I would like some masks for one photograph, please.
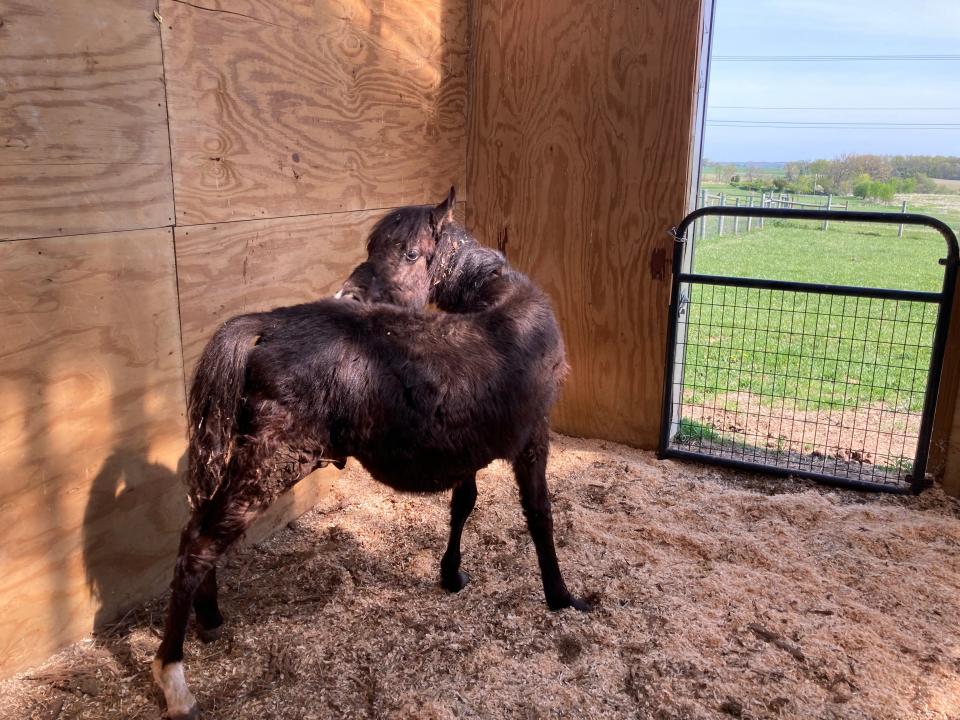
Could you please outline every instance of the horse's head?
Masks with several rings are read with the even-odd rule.
[[[450,218],[439,229],[436,251],[430,267],[431,286],[429,299],[441,310],[451,312],[476,311],[493,300],[489,292],[495,292],[489,281],[502,275],[507,265],[505,257],[498,251],[481,246],[473,235],[461,224]]]
[[[430,269],[444,227],[453,222],[453,211],[455,204],[455,191],[452,187],[448,197],[436,206],[408,206],[390,212],[375,225],[367,240],[368,259],[356,267],[336,297],[367,302],[382,302],[407,307],[422,308],[429,300],[431,277]]]

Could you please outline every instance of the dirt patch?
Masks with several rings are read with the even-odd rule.
[[[556,437],[549,466],[561,563],[571,588],[598,600],[593,614],[546,611],[535,561],[507,466],[497,463],[479,477],[480,499],[464,535],[464,567],[473,580],[461,594],[449,596],[437,586],[437,564],[445,542],[448,497],[399,496],[374,484],[360,470],[348,470],[336,492],[319,507],[267,542],[233,554],[221,575],[228,625],[220,642],[205,647],[191,637],[187,646],[187,674],[207,718],[666,718],[957,718],[960,709],[960,507],[936,489],[917,497],[869,495],[655,459],[652,454],[605,443]],[[67,649],[43,666],[0,685],[0,718],[158,718],[160,697],[150,682],[148,663],[159,642],[162,600],[140,607],[108,635]]]
[[[779,403],[772,405],[749,393],[731,393],[718,396],[705,405],[684,402],[682,410],[683,417],[697,424],[679,440],[682,444],[712,448],[727,456],[741,456],[773,464],[786,465],[795,469],[811,470],[884,482],[895,482],[909,472],[915,454],[921,419],[920,413],[893,409],[882,404],[854,408],[806,410]]]

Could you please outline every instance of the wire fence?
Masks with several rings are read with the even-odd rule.
[[[698,208],[712,206],[731,207],[791,209],[851,210],[851,198],[846,197],[842,199],[832,195],[795,195],[786,193],[766,192],[745,194],[733,192],[729,193],[721,191],[712,194],[704,187],[698,195]],[[765,229],[765,218],[733,218],[720,215],[714,218],[698,220],[693,229],[693,237],[700,239],[710,235],[721,236]],[[855,209],[861,209],[865,206],[871,209],[895,210],[886,205],[880,206],[857,200]],[[817,221],[821,230],[827,231],[830,226],[830,220]],[[901,200],[899,208],[899,213],[906,213],[908,209],[907,200]],[[906,227],[901,223],[897,228],[897,236],[902,238]],[[871,227],[869,231],[875,233],[877,227]]]

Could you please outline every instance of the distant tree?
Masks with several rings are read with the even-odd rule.
[[[863,173],[856,178],[852,187],[854,195],[866,199],[872,199],[887,202],[892,201],[898,189],[898,183],[896,179],[891,179],[884,182],[873,180],[867,173]]]
[[[938,186],[936,182],[925,174],[920,173],[912,178],[915,182],[915,192],[922,193],[934,193],[938,192]]]
[[[960,179],[960,157],[950,156],[893,156],[889,158],[894,170],[894,174],[899,177],[912,177],[923,175],[929,178],[950,179]]]
[[[862,154],[845,156],[844,161],[852,175],[868,174],[874,179],[882,182],[891,178],[894,173],[894,169],[893,165],[887,157],[877,155]]]
[[[867,198],[872,197],[873,181],[869,174],[864,173],[857,177],[853,184],[852,191],[855,196],[866,199]]]
[[[785,175],[788,180],[795,181],[809,173],[810,163],[799,161],[785,163]]]
[[[880,201],[888,202],[894,200],[895,190],[893,184],[889,181],[885,182],[874,182],[873,196]]]

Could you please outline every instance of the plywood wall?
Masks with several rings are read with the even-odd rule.
[[[4,323],[0,352],[0,570],[0,676],[40,660],[62,644],[89,632],[94,621],[111,619],[120,608],[166,585],[186,506],[177,471],[183,449],[184,401],[172,238],[170,228],[0,243],[0,314]]]
[[[331,293],[362,255],[365,232],[387,207],[440,200],[451,184],[465,185],[468,0],[418,0],[390,4],[368,0],[259,0],[255,2],[104,0],[0,0],[0,318],[0,577],[0,678],[28,666],[139,601],[164,590],[187,506],[182,485],[185,383],[203,343],[221,320],[240,312],[313,299]],[[312,506],[338,474],[330,468],[299,484],[249,535],[256,539]]]
[[[565,336],[572,370],[554,424],[564,432],[621,441],[650,449],[657,444],[669,284],[670,237],[666,231],[685,214],[696,100],[701,0],[632,3],[565,0],[476,0],[473,9],[473,89],[468,140],[468,222],[486,241],[505,244],[509,259],[540,282],[553,299]]]
[[[173,202],[160,43],[157,24],[152,15],[156,0],[0,0],[0,240],[165,226],[173,223]]]
[[[385,3],[380,0],[266,0],[242,5],[212,0],[190,3],[161,0],[164,56],[168,71],[177,81],[167,84],[178,224],[194,224],[256,218],[392,207],[443,196],[453,182],[462,186],[465,172],[465,129],[467,33],[467,2],[436,0]]]

